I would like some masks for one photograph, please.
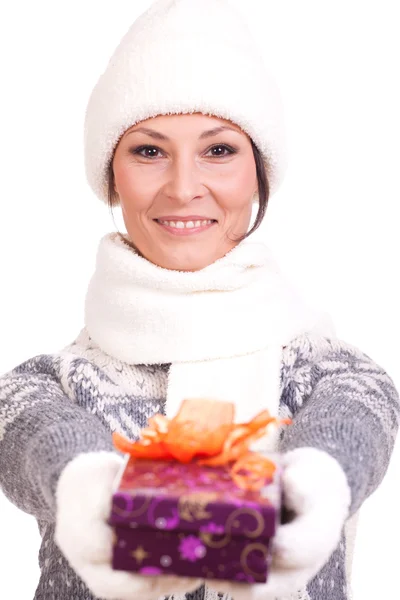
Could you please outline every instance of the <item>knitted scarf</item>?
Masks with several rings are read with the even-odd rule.
[[[171,364],[168,377],[166,409],[167,416],[173,416],[184,398],[213,398],[234,402],[236,406],[236,421],[246,421],[266,407],[273,415],[279,414],[281,350],[294,337],[306,332],[335,335],[329,316],[310,307],[281,273],[268,247],[260,242],[245,240],[212,264],[196,272],[173,271],[157,266],[139,254],[115,232],[103,236],[98,247],[95,270],[88,287],[85,303],[85,324],[93,340],[108,354],[129,364]]]

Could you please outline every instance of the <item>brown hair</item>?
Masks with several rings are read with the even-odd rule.
[[[258,185],[259,208],[253,227],[244,235],[236,241],[241,242],[252,234],[261,224],[265,215],[269,198],[269,186],[267,174],[267,166],[259,150],[252,140],[250,140],[256,165],[256,169]],[[112,215],[112,210],[113,206],[117,206],[119,202],[114,185],[115,184],[113,168],[113,159],[111,159],[108,168],[108,205]]]

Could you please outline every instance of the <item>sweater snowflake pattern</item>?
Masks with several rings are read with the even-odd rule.
[[[55,517],[55,488],[61,471],[72,458],[85,451],[113,450],[111,432],[116,431],[130,438],[136,438],[151,416],[158,412],[164,412],[169,365],[129,365],[107,355],[98,347],[84,327],[75,340],[58,353],[34,356],[0,377],[0,485],[4,494],[15,506],[36,517],[42,539],[39,555],[41,575],[33,600],[97,600],[84,583],[74,572],[54,541]],[[387,470],[400,420],[399,395],[390,376],[367,355],[355,347],[340,340],[305,334],[295,338],[282,352],[280,416],[293,418],[293,424],[284,430],[280,442],[280,452],[310,445],[333,455],[345,471],[352,494],[350,514],[340,543],[323,569],[294,600],[350,600],[349,576],[352,552],[349,528],[363,502],[380,484]],[[187,600],[213,600],[221,596],[204,587],[187,596]]]

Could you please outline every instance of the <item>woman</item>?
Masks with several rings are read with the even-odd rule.
[[[88,181],[101,201],[120,205],[128,235],[109,233],[100,242],[95,270],[86,296],[84,328],[69,346],[54,354],[35,356],[0,379],[0,481],[3,491],[15,505],[36,517],[43,538],[39,558],[42,573],[34,600],[62,599],[93,600],[102,598],[154,600],[165,595],[193,600],[228,598],[335,600],[348,599],[351,547],[348,527],[362,504],[382,481],[392,452],[400,415],[398,394],[388,374],[367,355],[335,337],[328,318],[306,305],[282,276],[267,247],[250,239],[263,218],[269,196],[277,190],[285,171],[284,134],[279,96],[242,21],[226,0],[158,0],[133,24],[114,54],[90,97],[85,123],[85,153]],[[112,532],[107,524],[113,483],[123,459],[112,447],[111,431],[136,438],[150,416],[160,411],[172,416],[183,397],[215,397],[236,402],[237,420],[246,420],[263,407],[294,421],[273,444],[282,454],[284,500],[294,519],[279,527],[274,543],[272,572],[265,586],[169,577],[144,577],[111,570]],[[253,202],[259,203],[256,222],[250,227]]]

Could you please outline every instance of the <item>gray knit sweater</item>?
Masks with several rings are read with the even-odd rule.
[[[42,539],[39,555],[41,574],[34,600],[95,600],[93,595],[71,568],[54,542],[55,490],[60,472],[71,459],[81,452],[99,450],[113,450],[111,432],[116,431],[130,438],[136,437],[153,414],[164,410],[169,365],[128,365],[108,356],[97,347],[84,327],[74,342],[59,352],[29,359],[0,378],[0,486],[12,503],[37,519]],[[392,380],[385,371],[363,352],[345,342],[312,335],[302,335],[293,340],[284,350],[281,370],[281,416],[293,417],[293,426],[284,430],[280,444],[282,451],[310,445],[326,451],[336,458],[346,473],[352,494],[351,515],[355,515],[363,502],[380,484],[388,467],[400,419],[399,397]],[[339,545],[326,565],[307,587],[307,593],[297,597],[309,600],[349,600],[350,594],[346,573],[351,555],[346,527]],[[191,600],[203,600],[205,593],[203,588],[188,596]]]

